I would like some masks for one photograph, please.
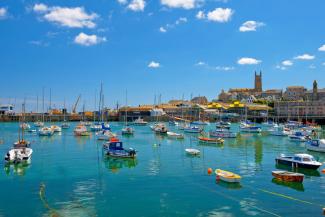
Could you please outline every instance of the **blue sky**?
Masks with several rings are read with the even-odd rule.
[[[38,1],[23,0],[19,1],[2,0],[0,4],[0,71],[1,75],[0,96],[0,103],[18,102],[26,97],[29,110],[34,109],[37,95],[41,96],[43,86],[48,101],[50,87],[52,91],[52,100],[56,107],[62,107],[65,98],[69,108],[80,93],[89,110],[93,108],[95,91],[100,89],[100,82],[104,83],[105,105],[112,106],[118,102],[125,105],[125,90],[128,90],[128,104],[135,105],[153,103],[155,94],[161,94],[163,101],[185,97],[204,95],[213,100],[221,90],[233,87],[252,87],[254,70],[263,70],[263,89],[282,88],[291,85],[301,85],[311,88],[313,79],[317,79],[320,87],[325,87],[325,40],[324,14],[325,2],[321,0],[305,1],[275,0],[270,1],[250,0],[154,0],[119,0],[68,1],[64,0]]]

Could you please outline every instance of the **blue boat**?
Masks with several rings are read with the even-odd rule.
[[[130,148],[127,150],[123,148],[123,143],[120,141],[116,139],[112,139],[112,140],[104,144],[103,145],[103,149],[105,153],[105,155],[109,157],[124,158],[135,158],[136,156],[136,150]]]

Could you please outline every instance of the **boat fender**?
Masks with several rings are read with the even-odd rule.
[[[325,169],[322,169],[322,173],[325,173]]]
[[[211,175],[213,171],[212,168],[208,168],[207,172],[209,176],[210,175]]]

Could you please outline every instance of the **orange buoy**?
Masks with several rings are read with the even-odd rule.
[[[209,175],[211,175],[213,171],[212,168],[208,168],[207,172],[208,172]]]
[[[325,169],[322,169],[322,173],[325,173]]]

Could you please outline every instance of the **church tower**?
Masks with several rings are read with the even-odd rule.
[[[262,73],[261,70],[259,74],[257,74],[255,70],[255,83],[254,90],[257,92],[262,92]]]
[[[313,89],[312,100],[316,101],[317,99],[318,101],[318,85],[316,80],[314,80],[313,85]]]

